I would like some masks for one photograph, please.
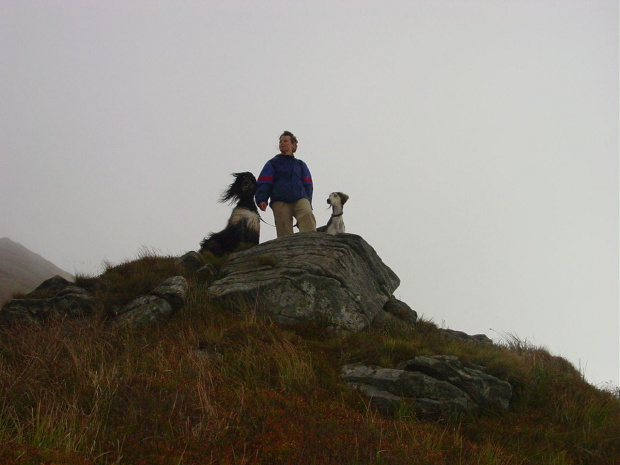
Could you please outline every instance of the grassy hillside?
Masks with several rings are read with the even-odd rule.
[[[73,276],[59,268],[52,263],[21,245],[5,237],[0,239],[0,303],[4,302],[10,298],[15,293],[28,293],[34,289],[45,280],[56,275],[60,275],[69,280],[73,280]]]
[[[250,305],[238,313],[211,304],[202,285],[191,283],[187,305],[166,326],[119,330],[106,320],[110,311],[173,275],[184,273],[172,258],[145,257],[109,268],[97,278],[77,277],[78,284],[89,287],[102,302],[99,318],[0,329],[0,463],[39,464],[352,464],[620,464],[620,402],[616,394],[591,387],[568,361],[513,338],[500,347],[466,344],[442,338],[435,324],[423,320],[414,328],[396,326],[357,334],[334,333],[317,324],[276,325]],[[487,367],[491,373],[512,383],[515,393],[509,413],[491,410],[440,422],[418,420],[405,408],[394,418],[381,417],[369,403],[338,378],[342,364],[359,361],[393,367],[400,361],[420,354],[450,354]]]

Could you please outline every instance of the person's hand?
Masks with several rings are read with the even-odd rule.
[[[265,211],[267,207],[267,202],[261,202],[258,204],[258,208],[259,207],[261,211]]]

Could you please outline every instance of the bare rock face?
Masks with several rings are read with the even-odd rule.
[[[369,326],[375,317],[382,309],[400,283],[399,279],[391,269],[385,265],[371,246],[358,235],[349,234],[329,235],[321,233],[310,232],[291,235],[264,243],[247,250],[231,255],[229,261],[220,271],[221,278],[213,282],[209,288],[210,297],[223,303],[255,302],[274,316],[275,320],[281,322],[297,322],[318,319],[335,328],[353,331],[359,331]]]
[[[453,356],[422,356],[400,363],[396,369],[391,369],[361,364],[344,365],[340,376],[349,384],[370,398],[377,407],[386,413],[393,413],[405,402],[411,405],[418,416],[422,418],[435,419],[473,411],[483,406],[495,406],[504,410],[508,409],[513,390],[509,383],[486,373],[483,367],[475,365],[466,365]]]

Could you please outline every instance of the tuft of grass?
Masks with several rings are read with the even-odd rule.
[[[83,287],[93,293],[97,301],[101,302],[104,312],[104,316],[110,316],[133,299],[148,293],[165,280],[173,276],[181,275],[190,278],[186,270],[177,262],[177,258],[172,256],[162,257],[155,255],[150,250],[143,250],[136,259],[126,261],[116,265],[105,263],[103,272],[99,277],[76,276],[76,284]]]
[[[219,271],[226,262],[228,261],[229,255],[225,255],[218,257],[214,255],[208,251],[203,251],[201,254],[202,259],[204,260],[205,264],[211,264]]]
[[[11,298],[10,296],[6,301],[7,302],[13,299],[22,299],[27,298],[27,293],[21,292],[18,291],[11,294]],[[3,303],[4,305],[4,302]]]

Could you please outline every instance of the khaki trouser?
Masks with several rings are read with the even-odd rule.
[[[298,226],[300,232],[316,231],[316,221],[312,211],[312,208],[308,199],[303,198],[292,204],[281,202],[273,202],[271,206],[274,216],[277,233],[277,237],[293,234],[293,217],[297,220]]]

